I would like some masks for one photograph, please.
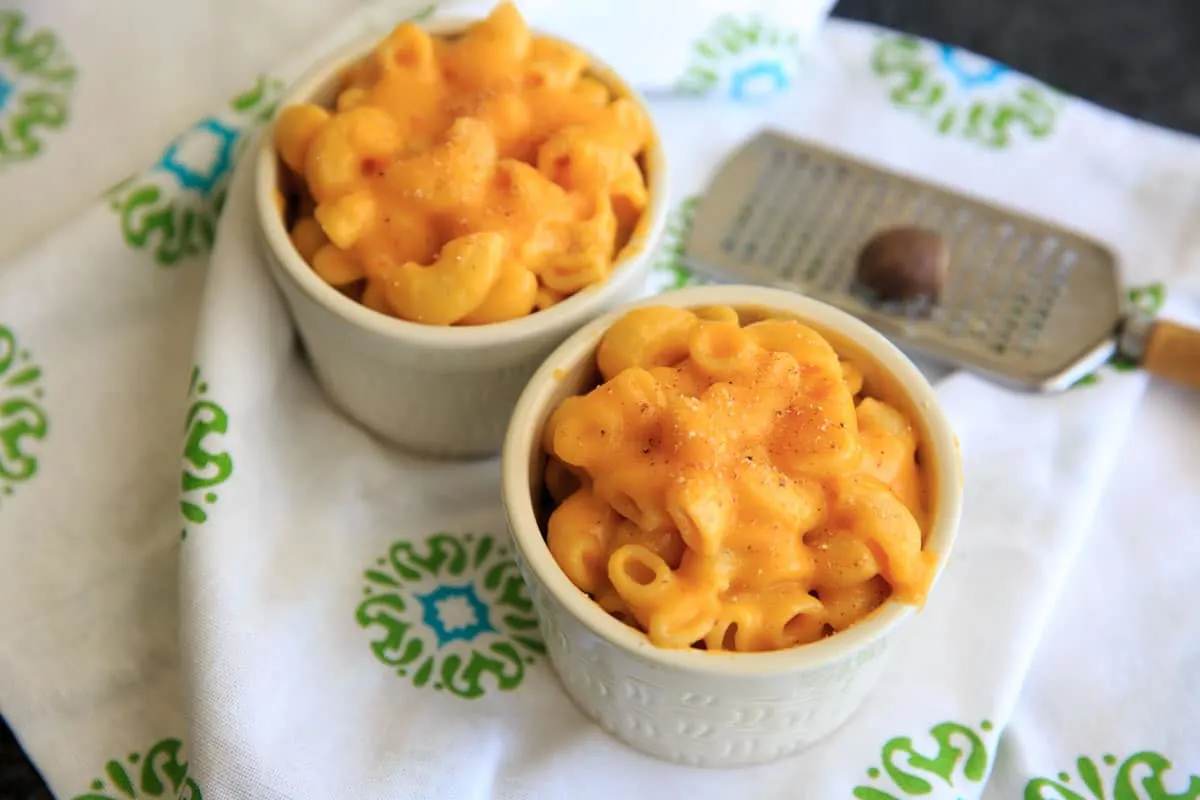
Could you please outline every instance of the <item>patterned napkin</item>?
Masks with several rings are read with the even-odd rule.
[[[283,62],[175,139],[155,161],[39,241],[50,197],[101,180],[82,166],[81,129],[115,142],[136,117],[106,115],[124,66],[110,42],[84,59],[90,6],[65,4],[1,17],[0,127],[6,224],[0,292],[0,560],[10,566],[0,587],[0,707],[59,797],[117,800],[157,797],[258,798],[759,796],[833,798],[980,797],[994,768],[994,796],[1125,798],[1112,785],[1178,792],[1197,771],[1196,636],[1162,612],[1187,577],[1172,549],[1195,522],[1195,459],[1177,422],[1195,399],[1158,391],[1139,409],[1146,379],[1114,362],[1061,398],[1019,397],[958,373],[939,387],[963,441],[967,502],[959,548],[933,601],[912,625],[883,684],[845,730],[809,751],[777,765],[722,773],[658,764],[618,745],[581,717],[554,682],[523,593],[498,589],[515,570],[502,528],[496,463],[426,463],[386,449],[332,411],[294,350],[292,327],[255,251],[248,169],[232,165],[289,80],[319,53],[411,14],[460,12],[395,1],[365,5],[310,47],[293,44],[345,11],[335,1],[223,8],[249,24],[199,62],[252,73],[266,50]],[[711,166],[749,134],[769,123],[1089,231],[1117,245],[1142,304],[1200,275],[1200,246],[1186,222],[1196,217],[1200,146],[1096,110],[981,58],[865,26],[829,23],[810,44],[804,4],[702,5],[704,14],[631,3],[629,15],[654,15],[654,47],[679,57],[646,70],[645,86],[708,92],[704,99],[655,98],[654,106],[674,167],[675,214],[649,288],[660,291],[696,280],[680,265],[679,243]],[[531,21],[609,52],[624,35],[587,10],[534,0],[522,5]],[[169,62],[207,44],[207,28],[169,17],[184,46],[146,45]],[[62,124],[29,125],[28,110],[58,103]],[[1100,507],[1097,547],[1069,572]],[[1154,675],[1156,697],[1133,705],[1131,690]],[[33,80],[59,81],[59,100],[25,89]],[[1135,423],[1134,445],[1116,483],[1109,478]],[[1161,661],[1113,658],[1127,644]],[[1115,639],[1094,609],[1102,606],[1119,620]],[[628,53],[617,65],[639,80],[638,65]],[[1057,601],[1052,638],[1041,637]],[[264,34],[283,18],[278,40]]]

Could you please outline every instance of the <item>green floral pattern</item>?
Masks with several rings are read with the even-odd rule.
[[[207,507],[216,504],[219,498],[215,490],[233,474],[234,464],[232,457],[224,446],[224,438],[229,429],[229,416],[222,406],[208,397],[209,387],[202,379],[199,367],[194,367],[189,392],[191,402],[186,419],[180,506],[184,522],[181,537],[186,539],[190,526],[194,528],[206,522],[208,517]]]
[[[127,178],[104,193],[109,205],[120,218],[122,236],[131,248],[149,251],[160,266],[174,266],[186,258],[208,252],[214,241],[217,221],[225,201],[227,184],[241,145],[254,127],[270,119],[280,100],[284,84],[277,78],[260,76],[255,85],[231,99],[223,112],[203,119],[173,142],[149,171]]]
[[[968,791],[979,793],[990,770],[996,732],[991,722],[984,720],[976,729],[954,722],[944,722],[933,726],[928,732],[935,748],[931,753],[907,736],[898,736],[888,740],[881,749],[881,765],[868,768],[866,781],[853,789],[852,796],[860,800],[904,800],[908,798],[928,796],[937,789],[961,793]]]
[[[21,347],[13,330],[0,324],[0,497],[12,496],[16,486],[33,478],[38,472],[39,463],[35,446],[46,438],[50,430],[48,417],[42,406],[43,392],[41,385],[42,371],[28,350]]]
[[[441,532],[419,541],[399,540],[364,575],[364,597],[354,613],[360,627],[373,631],[372,653],[383,664],[419,688],[430,688],[466,699],[478,699],[492,689],[509,692],[522,684],[528,667],[546,652],[537,630],[537,619],[518,568],[505,543],[488,534],[453,534]]]
[[[800,56],[798,36],[795,32],[783,30],[760,18],[721,15],[695,44],[691,61],[678,83],[679,90],[694,94],[719,94],[736,101],[753,102],[776,94],[788,88],[794,81]]]
[[[872,71],[888,89],[888,98],[896,106],[921,116],[941,135],[959,137],[991,149],[1005,149],[1022,140],[1043,140],[1053,133],[1064,99],[1057,91],[999,64],[954,47],[896,34],[882,34],[872,50],[870,64]]]
[[[55,34],[49,30],[27,31],[24,13],[14,10],[0,10],[0,172],[11,164],[27,161],[39,155],[45,148],[45,134],[64,128],[70,120],[70,102],[77,76],[77,70]]]
[[[1062,770],[1055,778],[1038,777],[1026,784],[1023,796],[1024,800],[1200,800],[1200,776],[1180,773],[1168,776],[1173,768],[1172,762],[1159,753],[1147,750],[1136,753],[1121,761],[1109,753],[1097,760],[1081,755],[1076,761],[1074,774]]]
[[[143,753],[132,753],[124,759],[112,759],[105,764],[102,775],[92,782],[87,792],[74,796],[71,800],[141,800],[145,798],[169,798],[173,800],[204,800],[201,791],[195,780],[189,776],[189,764],[181,758],[182,744],[178,739],[169,738],[160,741]]]

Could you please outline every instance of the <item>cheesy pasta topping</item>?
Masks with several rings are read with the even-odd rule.
[[[745,323],[733,308],[641,307],[620,318],[604,336],[596,356],[602,383],[586,395],[567,398],[553,413],[545,429],[546,488],[556,504],[547,527],[548,549],[570,580],[609,613],[639,628],[659,647],[747,651],[777,650],[815,641],[856,624],[889,599],[922,603],[937,561],[922,549],[926,500],[916,432],[907,416],[882,398],[857,363],[840,357],[828,340],[796,320],[766,319]]]
[[[433,37],[414,22],[401,23],[368,57],[346,69],[333,109],[305,103],[283,108],[273,130],[276,150],[291,174],[290,232],[296,250],[326,282],[378,312],[430,325],[477,325],[511,320],[550,306],[607,277],[649,201],[641,159],[650,137],[650,120],[634,99],[613,96],[608,86],[588,74],[588,56],[566,43],[532,34],[513,4],[505,2],[457,37]]]

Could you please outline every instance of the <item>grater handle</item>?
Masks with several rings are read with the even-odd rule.
[[[1146,336],[1144,354],[1142,358],[1143,368],[1152,375],[1189,387],[1200,389],[1200,330],[1167,320],[1158,320],[1152,324]]]

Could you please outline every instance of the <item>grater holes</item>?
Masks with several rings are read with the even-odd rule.
[[[821,187],[820,179],[822,175],[818,170],[813,178],[813,165],[805,165],[795,171],[793,178],[796,184],[805,186],[803,191],[797,191],[788,206],[785,216],[786,223],[776,239],[772,244],[768,261],[771,267],[783,276],[790,279],[794,273],[794,263],[792,255],[798,237],[802,235],[807,214],[815,195],[819,194]]]
[[[947,217],[946,209],[931,196],[926,198],[922,205],[920,214],[915,217],[914,223],[923,227],[943,232],[943,237],[951,227],[951,222]]]
[[[980,220],[960,252],[952,253],[952,257],[971,268],[952,271],[948,289],[954,312],[948,333],[953,336],[965,336],[980,346],[984,346],[990,324],[986,307],[997,265],[1002,260],[1007,240],[1012,232],[1012,226],[990,224],[984,220]]]
[[[879,179],[865,178],[856,171],[847,175],[848,195],[839,224],[830,226],[831,234],[827,242],[829,266],[824,272],[821,288],[824,292],[832,294],[852,290],[855,263],[860,249],[872,233],[871,222],[877,218],[879,208],[884,200],[887,188]]]
[[[942,329],[947,336],[966,338],[974,349],[1002,355],[1010,349],[1023,325],[1020,296],[1034,240],[1015,226],[1003,221],[982,220],[968,228],[970,218],[959,213],[954,220],[967,229],[955,237],[953,256],[956,263],[967,263],[972,268],[955,270],[958,279],[951,281],[946,313],[942,315]]]
[[[910,200],[910,204],[907,212],[905,216],[908,223],[913,225],[924,226],[928,226],[927,221],[931,215],[928,213],[932,206],[934,199],[930,193],[926,192],[920,192]]]
[[[812,238],[813,250],[805,260],[804,279],[811,283],[838,273],[840,269],[834,258],[834,244],[854,199],[856,185],[846,168],[840,165],[832,173],[828,196],[820,199],[815,228],[818,233]]]
[[[1072,270],[1079,260],[1078,253],[1071,249],[1062,249],[1062,243],[1057,237],[1049,236],[1041,240],[1038,257],[1029,262],[1023,278],[1020,308],[1021,323],[1016,334],[1013,349],[1021,355],[1028,356],[1035,350],[1057,303],[1063,293]]]
[[[746,220],[740,233],[742,260],[754,263],[771,263],[765,252],[788,226],[787,210],[790,205],[788,199],[796,194],[796,187],[792,180],[793,170],[789,154],[776,152],[779,158],[772,157],[768,162],[766,171],[759,183],[757,204]]]
[[[780,208],[778,217],[779,223],[769,237],[762,263],[775,271],[781,271],[787,265],[781,261],[786,245],[795,227],[795,222],[810,194],[809,188],[805,184],[805,171],[810,160],[806,155],[798,154],[786,168],[786,174],[782,175],[781,183],[788,184],[789,191],[783,193],[785,201]],[[799,190],[795,187],[804,187]]]
[[[1060,290],[1065,286],[1069,277],[1071,271],[1079,259],[1079,254],[1074,250],[1064,250],[1055,273],[1054,282],[1055,287]]]
[[[753,254],[756,244],[748,234],[753,221],[762,214],[769,204],[769,191],[772,181],[772,163],[767,163],[760,174],[752,194],[743,205],[735,219],[736,233],[734,238],[737,257],[744,258]]]
[[[937,315],[943,326],[943,330],[951,336],[957,337],[963,334],[966,321],[966,317],[959,301],[962,291],[961,282],[954,280],[955,265],[964,259],[981,234],[982,226],[975,224],[974,214],[968,209],[959,209],[954,215],[950,230],[946,233],[946,242],[950,253],[951,267],[950,277],[943,291],[942,303],[939,307]]]
[[[1004,355],[1011,345],[1013,337],[1022,322],[1013,309],[1016,292],[1013,287],[1015,281],[1023,283],[1028,262],[1026,256],[1032,248],[1033,240],[1031,236],[1018,234],[1013,226],[1006,224],[1004,233],[1010,241],[1005,256],[993,265],[987,300],[987,317],[992,335],[988,342],[989,349],[998,355]]]
[[[802,266],[806,264],[806,252],[812,244],[815,233],[814,218],[819,218],[831,181],[836,181],[836,172],[833,167],[816,162],[811,169],[811,187],[805,198],[805,202],[797,208],[795,216],[789,223],[797,233],[794,241],[789,241],[783,257],[779,262],[780,266],[779,271],[786,279],[793,279]]]
[[[1037,258],[1032,261],[1022,276],[1021,289],[1016,299],[1017,312],[1022,321],[1014,346],[1018,353],[1025,356],[1030,355],[1038,343],[1052,307],[1064,284],[1053,275],[1047,280],[1053,259],[1061,244],[1057,237],[1047,236],[1039,242]]]
[[[720,242],[720,248],[727,255],[737,258],[745,239],[746,228],[762,204],[764,193],[781,167],[787,160],[788,154],[781,149],[775,148],[769,155],[759,169],[758,175],[754,179],[753,189],[747,193],[730,222]]]
[[[807,240],[808,250],[792,267],[794,273],[802,273],[802,280],[811,281],[823,268],[823,248],[830,235],[828,220],[833,209],[840,209],[845,207],[846,169],[841,165],[831,168],[827,175],[826,191],[820,198],[816,198],[812,215],[809,220],[813,233]]]
[[[816,198],[823,191],[827,171],[823,164],[815,163],[808,166],[803,176],[807,189],[798,200],[793,210],[795,226],[800,231],[798,240],[792,241],[790,236],[785,236],[780,245],[781,256],[778,261],[782,274],[790,278],[795,274],[796,252],[800,240],[808,236],[807,223],[814,207]]]

